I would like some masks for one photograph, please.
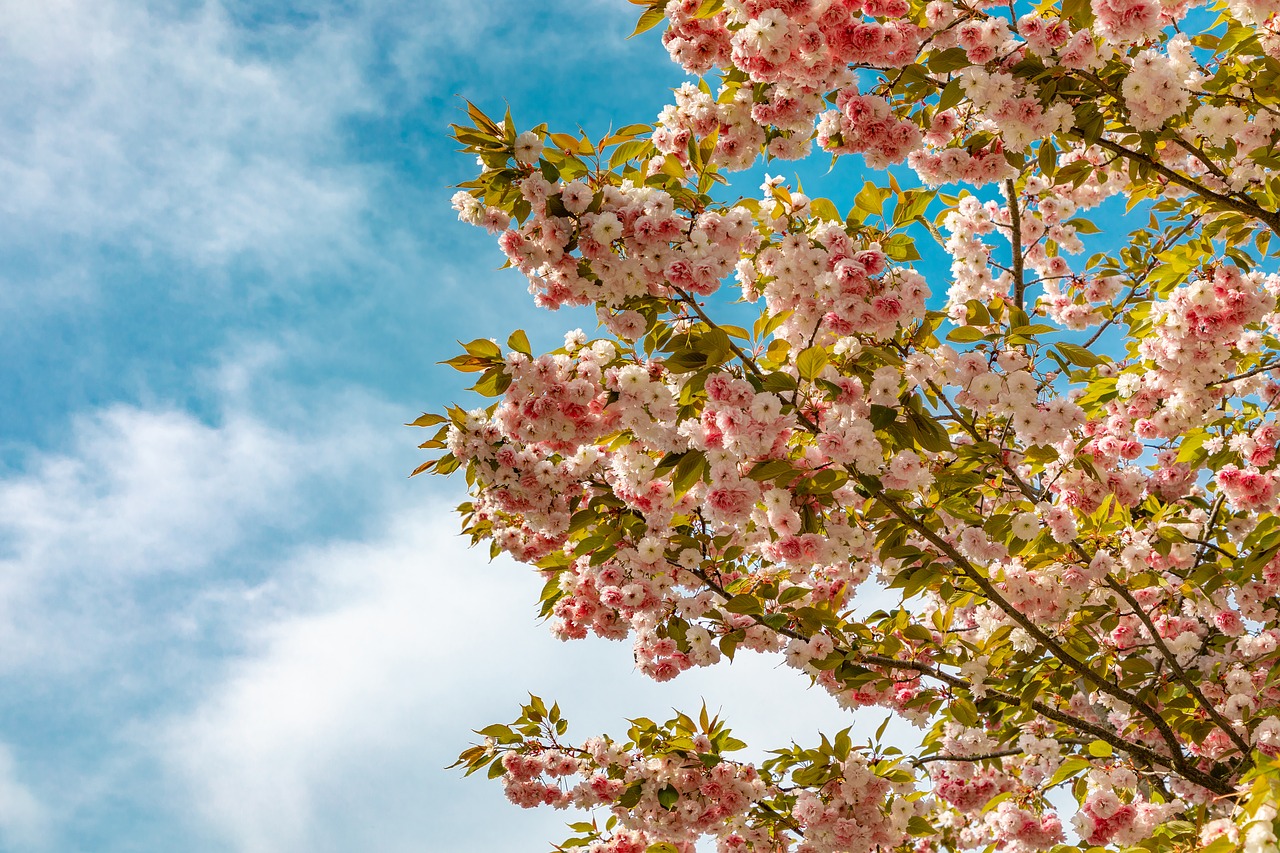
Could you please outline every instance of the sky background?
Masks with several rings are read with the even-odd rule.
[[[528,570],[465,548],[452,507],[463,499],[461,480],[405,478],[424,457],[406,421],[452,402],[469,403],[464,377],[436,363],[457,353],[457,341],[527,329],[536,347],[553,348],[567,329],[595,326],[586,314],[538,312],[486,233],[456,222],[448,189],[473,171],[445,134],[467,97],[497,115],[508,101],[521,128],[546,121],[562,131],[652,121],[682,77],[652,32],[627,42],[637,9],[622,0],[339,0],[293,3],[270,0],[0,0],[0,541],[0,851],[231,851],[253,853],[547,850],[572,814],[510,807],[497,784],[444,770],[480,726],[513,717],[527,690],[561,702],[577,736],[625,731],[624,717],[696,708],[704,698],[750,740],[776,747],[854,722],[793,672],[747,653],[734,665],[655,686],[634,672],[628,644],[556,642],[535,619],[539,580]],[[864,177],[847,157],[824,190],[844,210]],[[806,166],[810,194],[829,163]],[[754,195],[759,175],[734,187]]]

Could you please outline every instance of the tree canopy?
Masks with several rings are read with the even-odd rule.
[[[652,124],[627,124],[599,139],[491,118],[476,105],[453,133],[481,171],[453,197],[461,220],[489,229],[541,307],[594,306],[603,333],[569,332],[561,349],[535,355],[524,333],[469,343],[450,365],[473,374],[489,406],[422,415],[434,456],[414,473],[464,471],[472,500],[460,507],[466,532],[543,575],[542,613],[558,637],[631,639],[638,669],[661,682],[694,667],[727,665],[743,650],[781,655],[847,708],[882,706],[922,727],[919,750],[834,731],[813,744],[757,744],[771,757],[758,763],[733,757],[745,745],[703,710],[584,740],[571,738],[559,707],[533,697],[513,722],[486,726],[458,763],[500,779],[513,803],[597,810],[559,846],[600,853],[688,853],[704,837],[720,851],[1047,850],[1062,847],[1275,852],[1280,740],[1280,470],[1277,466],[1280,328],[1271,240],[1280,227],[1280,4],[1272,0],[1045,0],[1039,4],[921,0],[634,0],[640,31],[660,26],[671,57],[693,76]],[[738,198],[728,180],[760,160],[861,157],[869,179],[853,199],[811,195],[779,176]],[[937,242],[950,258],[950,277],[931,281],[915,267],[920,240]],[[725,319],[735,293],[755,314],[750,329]]]

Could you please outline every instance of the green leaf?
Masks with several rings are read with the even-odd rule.
[[[517,330],[508,337],[507,344],[512,350],[531,356],[531,347],[526,334],[523,330]]]
[[[718,14],[723,10],[723,0],[703,0],[694,16],[695,19],[707,19],[713,17]]]
[[[1107,758],[1113,756],[1113,748],[1109,743],[1099,740],[1094,740],[1088,744],[1087,750],[1090,755],[1100,758]]]
[[[485,396],[496,397],[502,394],[510,387],[513,378],[500,367],[494,367],[485,372],[471,389]]]
[[[695,350],[705,355],[707,365],[717,365],[723,363],[732,354],[732,344],[728,335],[721,328],[711,328],[702,333],[694,343]]]
[[[753,325],[753,334],[758,339],[762,339],[770,335],[788,319],[793,312],[789,309],[771,315],[767,310],[760,314]]]
[[[1092,764],[1088,760],[1080,757],[1071,757],[1064,761],[1051,779],[1046,787],[1052,787],[1089,768]]]
[[[855,198],[855,209],[863,212],[868,215],[880,215],[883,210],[883,196],[880,188],[868,180]]]
[[[993,319],[986,306],[976,299],[971,299],[966,304],[966,324],[978,326],[991,324]]]
[[[973,703],[966,699],[961,697],[956,697],[950,704],[949,709],[953,717],[959,722],[970,727],[976,727],[980,725],[980,718],[976,708]]]
[[[614,133],[614,137],[634,137],[648,132],[652,129],[650,125],[640,123],[625,126]]]
[[[885,429],[896,420],[897,414],[896,409],[876,404],[872,404],[870,408],[870,418],[873,428],[879,430]]]
[[[479,358],[471,355],[463,354],[439,363],[446,364],[461,372],[477,372],[489,369],[493,365],[493,360],[488,358]]]
[[[1082,367],[1089,368],[1102,364],[1104,360],[1087,349],[1075,344],[1061,342],[1055,344],[1055,348],[1070,362]]]
[[[762,382],[763,390],[776,393],[796,390],[797,386],[795,378],[785,373],[778,371],[769,374],[765,376]]]
[[[782,591],[778,597],[779,604],[788,604],[805,597],[811,590],[801,586],[794,586]]]
[[[950,109],[960,103],[963,98],[963,92],[960,80],[956,78],[947,83],[939,97],[937,111],[940,112]]]
[[[919,445],[925,450],[933,452],[946,452],[952,449],[949,435],[945,427],[930,416],[912,411],[908,411],[909,424],[914,428],[914,437]]]
[[[1057,158],[1057,152],[1051,141],[1045,140],[1040,143],[1037,152],[1037,163],[1042,173],[1048,176],[1052,176],[1056,170]]]
[[[796,365],[801,378],[811,381],[817,378],[830,361],[825,347],[815,346],[804,350],[797,356]]]
[[[667,369],[675,373],[688,373],[699,370],[707,366],[708,361],[706,353],[686,349],[676,353],[664,360]]]
[[[957,47],[948,49],[934,54],[927,60],[929,70],[934,73],[947,73],[967,67],[973,64],[969,59],[965,50]]]
[[[922,215],[936,196],[933,192],[918,190],[906,190],[897,204],[893,214],[893,221],[895,226],[900,226],[913,221]]]
[[[824,469],[813,475],[808,484],[807,493],[817,495],[828,494],[844,485],[849,479],[845,472],[831,469]]]
[[[490,340],[486,339],[477,339],[465,344],[461,344],[469,355],[482,358],[501,359],[502,353],[497,344]]]
[[[428,413],[425,413],[406,426],[427,427],[439,424],[446,423],[447,419],[441,415]]]
[[[611,168],[616,168],[626,162],[646,157],[654,150],[650,141],[642,139],[634,139],[619,144],[610,155],[609,163]]]
[[[659,803],[664,810],[671,810],[679,800],[679,793],[672,785],[665,785],[658,793],[658,797]]]
[[[641,783],[635,782],[628,787],[619,798],[618,803],[619,806],[629,809],[633,807],[639,802],[641,795]]]
[[[797,471],[792,464],[785,460],[768,460],[758,464],[748,473],[748,477],[757,481],[772,480],[793,475]]]
[[[921,256],[915,247],[915,241],[911,236],[905,233],[899,233],[891,236],[882,241],[882,248],[886,255],[895,261],[904,262],[919,260]]]
[[[1015,795],[1013,791],[1005,791],[989,800],[984,804],[981,810],[984,814],[993,810],[1002,802],[1011,798]]]
[[[811,201],[810,207],[814,214],[820,218],[829,221],[838,222],[842,222],[843,220],[834,204],[828,199],[822,198]]]
[[[983,339],[984,335],[982,331],[976,328],[968,326],[962,326],[954,329],[946,335],[946,339],[953,342],[966,343],[974,342]]]
[[[497,137],[501,136],[503,132],[501,128],[484,114],[478,107],[469,101],[467,103],[468,113],[477,128],[486,131],[492,136]]]
[[[673,489],[676,497],[684,495],[697,482],[702,479],[703,474],[707,469],[706,457],[701,452],[691,451],[684,455],[674,469],[672,477]]]
[[[1253,28],[1244,26],[1232,26],[1219,41],[1216,48],[1218,53],[1228,53],[1238,46],[1242,45],[1254,38],[1256,34]]]
[[[752,595],[748,594],[740,594],[732,597],[722,605],[722,609],[731,613],[744,614],[759,614],[763,612],[763,608],[759,599]]]

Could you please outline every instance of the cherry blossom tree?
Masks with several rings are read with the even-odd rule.
[[[919,750],[833,733],[810,745],[779,744],[758,764],[733,756],[745,745],[703,710],[584,740],[571,738],[559,708],[533,697],[513,722],[484,727],[458,764],[498,779],[514,804],[595,810],[562,845],[602,853],[688,853],[704,838],[720,851],[1046,850],[1058,847],[1275,852],[1280,740],[1280,469],[1279,465],[1280,278],[1268,253],[1280,223],[1280,1],[1068,0],[637,0],[640,31],[662,25],[670,56],[693,76],[651,125],[629,124],[599,140],[491,119],[477,107],[454,133],[481,170],[452,200],[462,221],[488,228],[541,307],[594,306],[602,333],[569,332],[561,349],[535,355],[523,333],[469,343],[451,365],[474,374],[489,407],[422,416],[434,455],[418,471],[464,471],[472,499],[460,509],[470,537],[533,567],[545,580],[541,611],[558,637],[631,640],[639,670],[661,682],[749,651],[780,655],[847,709],[881,706],[922,728]],[[812,197],[779,177],[740,199],[727,180],[755,163],[812,157],[860,157],[873,178],[851,199]],[[950,279],[930,281],[914,267],[920,241],[937,241],[950,257]],[[1126,240],[1081,215],[1127,203]],[[751,329],[725,321],[734,294],[755,314]]]

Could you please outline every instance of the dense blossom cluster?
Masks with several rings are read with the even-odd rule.
[[[598,142],[495,122],[473,110],[474,127],[455,129],[483,170],[453,198],[460,218],[490,231],[541,307],[592,306],[610,338],[571,332],[555,352],[534,356],[526,340],[472,342],[454,365],[477,373],[493,405],[420,420],[441,426],[429,470],[466,469],[473,500],[463,507],[468,532],[542,573],[544,614],[557,637],[631,640],[637,670],[660,682],[748,651],[777,655],[848,709],[883,707],[926,730],[918,756],[828,741],[756,764],[726,760],[723,735],[709,723],[565,747],[541,710],[463,757],[471,771],[488,765],[516,804],[606,809],[613,822],[574,841],[594,853],[692,852],[700,837],[714,838],[720,853],[985,850],[1028,853],[1078,841],[1089,847],[1275,852],[1280,782],[1280,468],[1280,277],[1266,258],[1280,227],[1275,148],[1280,144],[1280,3],[1230,0],[1217,19],[1196,0],[1097,0],[1024,7],[936,0],[637,0],[674,59],[701,80],[680,86],[647,135],[633,127]],[[812,154],[898,169],[885,188],[869,182],[847,212],[772,175],[756,197],[725,203],[714,185],[761,158],[796,159]],[[1123,199],[1140,223],[1122,246],[1099,239],[1086,214],[1119,210]],[[950,274],[929,285],[915,240],[936,240],[949,259]],[[730,277],[757,320],[749,330],[722,319]],[[898,186],[910,169],[928,189]]]
[[[929,291],[922,275],[912,269],[892,266],[880,246],[873,243],[860,245],[837,223],[818,221],[808,231],[788,233],[779,240],[766,243],[757,252],[739,261],[735,269],[745,297],[750,302],[763,297],[770,315],[787,317],[775,334],[794,347],[803,347],[806,340],[825,343],[857,334],[879,339],[889,338],[901,326],[923,316]],[[783,206],[791,217],[803,211],[809,200],[799,193],[790,195]],[[771,180],[764,189],[772,190],[776,181]],[[771,197],[764,200],[765,206],[774,203]]]
[[[581,180],[553,184],[535,171],[519,182],[520,195],[530,204],[533,215],[517,228],[502,229],[498,243],[514,266],[527,275],[539,305],[552,309],[567,305],[600,305],[604,310],[618,308],[629,299],[641,296],[669,296],[675,287],[704,297],[714,292],[737,260],[744,240],[754,236],[749,215],[738,207],[724,214],[708,211],[694,217],[675,210],[673,197],[658,189],[625,184],[593,190]],[[462,219],[478,224],[496,223],[504,228],[510,217],[483,207],[466,193],[457,193],[453,202]],[[626,317],[610,330],[633,341],[644,330]]]
[[[803,791],[798,796],[793,812],[804,833],[804,841],[795,848],[796,853],[820,853],[837,850],[868,851],[893,848],[908,840],[907,828],[910,818],[924,812],[924,802],[906,797],[912,786],[904,782],[894,783],[872,772],[867,763],[860,755],[853,754],[841,764],[839,776],[816,791]]]
[[[663,38],[673,58],[692,74],[730,68],[745,75],[756,89],[728,81],[714,100],[708,92],[691,97],[692,86],[677,93],[677,104],[663,113],[654,139],[660,151],[683,159],[687,139],[717,133],[716,162],[730,168],[745,168],[763,146],[771,155],[789,159],[807,155],[814,126],[819,147],[835,154],[862,153],[873,168],[907,160],[927,184],[962,182],[977,184],[1011,177],[1005,151],[1024,151],[1038,140],[1079,129],[1070,104],[1049,98],[1027,77],[1010,72],[1017,62],[1028,60],[1082,76],[1116,65],[1125,69],[1117,96],[1135,130],[1163,129],[1175,117],[1186,121],[1183,138],[1206,140],[1216,148],[1237,141],[1230,180],[1236,187],[1260,178],[1259,165],[1241,152],[1267,147],[1278,124],[1272,111],[1249,115],[1235,103],[1204,103],[1188,116],[1189,101],[1206,77],[1193,57],[1191,41],[1182,33],[1143,50],[1126,51],[1128,45],[1146,46],[1168,26],[1183,19],[1196,4],[1132,0],[1097,0],[1091,4],[1093,26],[1079,26],[1059,15],[1028,12],[1014,20],[943,0],[929,2],[921,15],[905,2],[826,0],[795,2],[725,2],[719,14],[706,16],[700,0],[681,0],[664,4],[670,24]],[[961,50],[968,64],[954,78],[966,94],[965,110],[908,113],[878,91],[865,91],[864,78],[850,72],[852,68],[899,69],[916,60],[926,46],[935,57],[949,50]],[[1280,15],[1265,4],[1237,3],[1231,10],[1243,24],[1258,27],[1262,45],[1271,51],[1280,47]],[[1193,155],[1170,149],[1168,160],[1202,176],[1205,164]],[[824,110],[823,93],[834,92],[835,110]],[[974,136],[986,132],[992,140],[975,148]],[[1212,184],[1225,177],[1217,173],[1206,176]]]
[[[517,805],[527,808],[546,804],[560,809],[572,805],[580,808],[611,807],[622,828],[589,846],[590,853],[642,853],[651,843],[664,842],[685,847],[702,835],[720,836],[719,850],[723,853],[737,849],[756,834],[740,824],[747,810],[766,795],[768,788],[753,765],[726,761],[702,762],[698,758],[671,753],[658,757],[643,758],[627,752],[605,738],[594,738],[579,747],[541,749],[534,752],[508,751],[502,757],[502,782],[508,798]],[[711,743],[703,736],[694,744],[710,751]],[[629,790],[637,794],[621,806]]]
[[[1138,353],[1151,361],[1155,369],[1137,376],[1128,382],[1128,414],[1138,419],[1134,427],[1141,437],[1173,438],[1202,420],[1207,411],[1226,393],[1217,382],[1230,375],[1241,354],[1257,350],[1263,338],[1255,326],[1275,307],[1276,295],[1280,290],[1280,277],[1257,273],[1245,274],[1235,265],[1221,265],[1210,274],[1179,287],[1153,308],[1152,320],[1160,332],[1139,344]]]

